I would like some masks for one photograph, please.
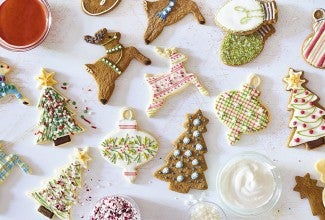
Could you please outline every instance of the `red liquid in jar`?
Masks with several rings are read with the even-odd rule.
[[[0,36],[3,40],[9,44],[17,46],[24,46],[32,44],[40,40],[40,39],[44,34],[47,24],[46,12],[44,6],[40,1],[36,0],[7,0],[2,4],[0,6]]]

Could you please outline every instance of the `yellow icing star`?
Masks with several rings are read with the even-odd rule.
[[[48,72],[43,68],[42,68],[40,76],[39,75],[37,79],[39,80],[40,84],[40,86],[52,86],[56,84],[57,82],[54,78],[55,72]]]
[[[83,150],[81,150],[77,148],[75,148],[75,159],[79,161],[84,168],[87,168],[87,165],[88,161],[91,161],[91,157],[88,154],[88,149],[89,151],[88,147]]]
[[[289,75],[285,78],[282,80],[287,83],[287,90],[296,89],[300,88],[302,84],[306,82],[306,80],[302,79],[301,78],[301,77],[303,73],[302,71],[295,72],[294,70],[290,68],[289,71]]]

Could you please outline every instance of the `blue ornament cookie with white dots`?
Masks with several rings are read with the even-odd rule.
[[[205,178],[204,171],[207,170],[207,165],[204,156],[207,151],[207,147],[205,143],[203,135],[207,130],[206,126],[209,121],[203,114],[200,109],[193,114],[188,114],[184,126],[186,130],[178,137],[174,143],[174,148],[166,158],[166,164],[156,171],[154,175],[157,178],[164,181],[169,182],[169,189],[181,193],[188,193],[190,189],[206,190],[208,186]]]

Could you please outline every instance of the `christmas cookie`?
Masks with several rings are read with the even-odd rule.
[[[181,193],[188,193],[190,189],[206,190],[208,187],[204,173],[207,169],[207,165],[204,156],[207,152],[207,148],[202,134],[208,131],[206,127],[209,121],[202,113],[200,109],[193,114],[188,114],[186,123],[184,125],[186,131],[183,132],[174,143],[174,148],[166,159],[166,164],[154,173],[155,177],[163,181],[169,182],[169,189]]]
[[[37,139],[37,144],[41,144],[52,141],[56,147],[71,141],[70,135],[73,135],[85,131],[81,126],[77,124],[76,120],[73,118],[74,114],[68,106],[68,99],[64,97],[61,93],[56,90],[53,86],[57,83],[54,78],[54,72],[48,72],[42,68],[41,73],[38,77],[39,82],[42,89],[42,94],[38,104],[38,107],[40,111],[40,115],[39,128],[36,133]]]
[[[171,63],[169,72],[161,74],[155,75],[150,74],[146,74],[146,80],[150,87],[151,91],[151,100],[149,105],[147,109],[147,113],[148,117],[153,116],[164,104],[169,96],[173,95],[189,86],[191,83],[204,95],[208,95],[208,91],[202,86],[197,77],[194,73],[188,73],[185,68],[185,64],[189,58],[187,56],[179,52],[178,52],[177,48],[165,48],[167,49],[156,48],[155,51],[160,55],[170,60],[170,64]]]
[[[311,180],[309,172],[303,177],[297,176],[295,177],[296,183],[296,185],[293,190],[300,193],[300,195],[301,199],[308,198],[312,213],[315,216],[319,216],[320,219],[325,219],[325,209],[322,200],[322,193],[324,189],[325,188],[317,186],[317,180],[312,179]]]
[[[29,195],[40,205],[38,211],[45,216],[51,219],[54,215],[58,218],[63,220],[70,219],[70,215],[72,207],[77,201],[78,189],[82,187],[82,172],[87,168],[87,164],[91,159],[88,153],[88,148],[81,150],[76,148],[74,157],[71,163],[66,166],[59,174],[57,177],[49,181],[44,187],[44,188],[33,192]]]
[[[139,209],[136,204],[131,198],[124,196],[119,196],[115,195],[117,196],[109,196],[104,198],[97,202],[91,214],[90,220],[140,220],[141,218]]]
[[[291,95],[290,100],[288,106],[288,110],[292,112],[291,119],[289,123],[289,127],[292,128],[292,131],[288,141],[288,147],[293,147],[304,144],[308,150],[318,147],[325,144],[325,112],[324,108],[319,103],[319,98],[313,93],[307,89],[306,89],[304,85],[308,81],[303,78],[303,71],[296,71],[290,68],[287,76],[283,80],[287,85],[286,90],[290,91]]]
[[[103,14],[109,12],[119,5],[118,4],[122,1],[120,0],[82,0],[81,3],[82,8],[85,13],[91,15],[95,16]]]
[[[134,181],[137,175],[137,169],[142,165],[153,159],[153,157],[157,154],[158,148],[158,143],[155,138],[146,132],[139,130],[138,127],[137,122],[134,117],[135,116],[133,110],[129,108],[123,108],[121,112],[122,112],[122,119],[119,121],[118,128],[110,133],[108,135],[101,144],[100,151],[101,149],[102,156],[112,164],[121,168],[123,168],[123,174],[130,182]]]
[[[217,98],[215,106],[216,110],[216,114],[219,120],[225,124],[226,124],[229,129],[229,131],[227,135],[229,143],[233,144],[240,140],[241,134],[245,134],[257,132],[267,127],[269,120],[269,115],[268,111],[264,105],[259,101],[260,91],[257,89],[260,84],[260,77],[254,74],[249,76],[248,82],[243,85],[240,91],[236,90],[221,93]]]
[[[0,62],[0,99],[8,95],[13,95],[18,99],[25,105],[29,105],[29,101],[26,97],[25,99],[22,94],[17,90],[16,86],[12,84],[8,84],[8,83],[6,80],[6,76],[11,70],[10,66],[2,62]]]
[[[313,16],[314,22],[313,27],[314,33],[313,33],[307,37],[307,38],[304,42],[302,48],[302,54],[305,60],[310,64],[315,67],[320,68],[325,68],[325,45],[324,47],[325,41],[325,10],[323,9],[318,9],[314,11]]]
[[[263,25],[259,30],[254,33],[246,35],[239,35],[231,33],[227,33],[224,38],[221,45],[220,54],[221,59],[224,64],[231,66],[236,66],[245,64],[250,62],[256,58],[263,51],[265,42],[275,31],[274,27],[271,25]]]
[[[149,44],[159,36],[165,27],[173,24],[179,21],[184,17],[189,14],[193,14],[200,24],[205,24],[205,19],[201,13],[197,5],[194,1],[190,0],[158,0],[156,1],[144,1],[144,7],[147,14],[148,19],[148,23],[146,31],[144,37],[146,43]]]
[[[220,8],[216,15],[215,20],[216,24],[221,27],[225,31],[242,35],[245,34],[249,34],[253,33],[261,27],[261,26],[269,24],[273,24],[277,22],[278,14],[277,6],[275,1],[270,1],[246,0],[231,0]]]
[[[4,152],[2,148],[2,146],[0,143],[0,185],[2,184],[9,175],[12,169],[13,168],[17,165],[26,173],[28,174],[31,173],[31,170],[28,165],[27,165],[22,161],[18,155],[13,154],[9,154],[9,155]]]
[[[109,32],[104,28],[95,33],[95,36],[85,36],[84,39],[88,43],[105,46],[104,47],[106,51],[106,55],[93,64],[86,64],[86,70],[93,76],[97,83],[99,88],[98,98],[102,104],[107,104],[114,90],[115,86],[115,82],[120,75],[126,70],[132,60],[135,59],[144,64],[147,65],[151,64],[150,59],[146,57],[142,54],[134,47],[125,47],[121,44],[119,42],[121,34],[117,32]]]
[[[320,174],[320,181],[323,183],[325,183],[325,159],[323,159],[316,162],[315,167],[316,171]],[[322,195],[322,199],[324,207],[325,207],[325,190],[323,190]]]

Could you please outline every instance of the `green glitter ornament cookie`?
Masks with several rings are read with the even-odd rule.
[[[244,35],[238,35],[231,33],[226,34],[223,41],[221,45],[220,54],[221,59],[224,64],[231,66],[237,66],[245,64],[250,62],[260,55],[263,50],[265,42],[275,31],[274,27],[271,25],[266,25],[261,27],[258,31],[252,34]]]

